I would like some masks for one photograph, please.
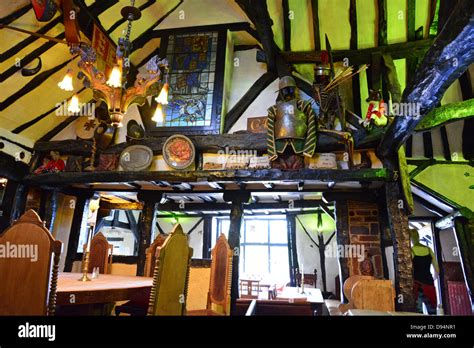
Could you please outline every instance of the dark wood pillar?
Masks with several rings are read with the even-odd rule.
[[[288,244],[289,261],[290,283],[292,287],[296,286],[296,271],[299,267],[297,254],[296,235],[296,218],[294,214],[287,214],[287,222]]]
[[[206,216],[204,217],[203,226],[203,242],[202,257],[203,259],[207,259],[211,258],[211,254],[212,234],[212,217],[210,216]]]
[[[336,231],[337,247],[343,247],[350,244],[349,227],[349,216],[347,200],[343,199],[337,199],[335,202]],[[338,261],[339,267],[340,290],[340,294],[341,302],[347,303],[347,300],[344,296],[343,290],[343,286],[346,279],[350,276],[349,263],[349,258],[345,258],[344,255],[339,255]]]
[[[57,207],[57,190],[41,190],[40,208],[38,213],[40,217],[45,223],[46,228],[48,228],[51,233],[53,232],[55,217],[56,219]]]
[[[150,246],[151,242],[151,238],[157,203],[161,198],[162,194],[161,193],[141,192],[138,195],[138,199],[143,202],[143,207],[138,224],[138,229],[140,237],[138,249],[137,276],[143,276],[145,267],[146,257],[146,249]]]
[[[28,186],[23,184],[19,184],[17,187],[14,199],[13,200],[13,205],[10,220],[10,224],[17,220],[25,211],[27,195],[28,195]]]
[[[415,295],[413,291],[413,270],[407,211],[405,205],[402,192],[398,182],[390,182],[385,184],[385,190],[388,220],[389,224],[394,251],[395,287],[397,296],[395,300],[396,309],[400,311],[415,311]]]
[[[9,227],[16,191],[17,191],[18,183],[10,180],[8,180],[5,189],[3,197],[0,204],[0,234],[7,228]]]
[[[473,237],[474,233],[473,229],[474,225],[474,221],[470,221],[463,217],[455,217],[454,222],[455,232],[458,248],[466,285],[471,303],[471,310],[474,314],[474,243]]]
[[[68,244],[64,269],[65,272],[71,272],[73,264],[76,258],[80,235],[81,229],[88,217],[89,201],[93,194],[88,193],[84,193],[76,196],[76,200],[74,206],[74,212],[68,242]]]
[[[444,265],[442,251],[442,247],[440,239],[440,229],[433,225],[433,234],[434,246],[437,260],[439,267],[439,287],[441,298],[440,300],[444,310],[446,311],[447,305],[447,299],[445,286],[444,275]]]
[[[229,244],[233,251],[232,277],[231,290],[231,315],[236,315],[236,302],[239,295],[239,276],[240,246],[240,234],[243,215],[243,204],[249,201],[250,197],[250,192],[242,192],[236,193],[224,192],[224,201],[231,201],[230,224],[228,238]]]

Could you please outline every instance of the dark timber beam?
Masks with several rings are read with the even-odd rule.
[[[216,152],[227,149],[232,150],[252,149],[262,153],[266,152],[267,147],[266,138],[266,134],[245,132],[246,133],[232,134],[209,135],[203,136],[189,136],[196,148],[197,152]],[[38,141],[35,145],[34,150],[40,152],[49,152],[52,150],[58,151],[64,154],[79,155],[89,155],[92,148],[92,142],[85,140],[64,140],[60,141]],[[126,142],[110,146],[103,152],[119,154],[127,147],[131,145],[144,145],[150,147],[153,151],[155,155],[161,154],[162,149],[167,137],[151,137],[143,140]],[[343,150],[345,147],[334,138],[323,133],[318,135],[317,144],[318,150],[324,152]],[[355,138],[355,149],[362,149],[375,146],[383,134],[377,133],[373,136],[369,136],[361,139]]]
[[[89,200],[93,195],[84,194],[86,195],[77,196],[74,206],[74,212],[69,235],[68,246],[65,256],[66,257],[64,269],[65,272],[71,272],[74,260],[76,259],[77,251],[79,244],[79,238],[82,226],[87,218],[88,214],[89,204]]]
[[[345,199],[338,199],[335,203],[336,229],[336,238],[338,247],[343,247],[350,245],[349,226],[349,214],[347,200]],[[340,291],[340,298],[342,303],[347,303],[347,299],[345,297],[343,292],[345,280],[350,276],[349,259],[342,256],[338,258],[339,271]]]
[[[317,51],[321,49],[320,35],[319,24],[319,7],[318,5],[319,1],[317,0],[311,0],[311,7],[313,22],[313,26],[314,46],[315,50]]]
[[[379,157],[384,158],[395,157],[399,148],[413,132],[420,120],[435,107],[436,107],[447,88],[466,71],[468,67],[474,60],[474,51],[471,46],[474,39],[474,8],[470,0],[460,0],[433,45],[426,54],[420,66],[417,70],[414,78],[404,91],[401,102],[416,103],[420,106],[421,117],[406,116],[396,118],[389,128],[377,150]]]
[[[357,50],[358,46],[357,20],[356,0],[350,0],[349,18],[351,30],[350,45],[350,50]],[[351,81],[352,85],[353,103],[354,107],[354,111],[357,115],[362,116],[361,105],[360,80],[358,73],[356,76],[353,76]],[[358,69],[357,65],[354,69]],[[352,63],[349,64],[352,65]]]
[[[290,283],[292,287],[297,287],[296,280],[296,276],[299,269],[296,240],[296,215],[287,215],[287,227],[288,243],[289,265],[290,279]]]
[[[231,289],[231,315],[235,315],[237,308],[236,303],[239,296],[239,264],[241,251],[240,246],[240,234],[243,217],[243,209],[244,203],[248,202],[250,198],[250,193],[243,192],[239,194],[230,194],[226,192],[223,197],[225,201],[231,201],[230,224],[228,236],[228,241],[233,253],[233,255]]]
[[[433,43],[433,39],[426,39],[412,42],[392,44],[388,45],[362,49],[338,50],[332,51],[334,61],[341,61],[345,58],[348,58],[351,65],[356,65],[369,64],[371,61],[371,54],[390,54],[394,59],[398,59],[422,56]],[[281,52],[281,54],[287,63],[294,64],[302,64],[306,63],[313,64],[321,61],[321,50],[316,50],[314,51]]]
[[[81,183],[85,184],[106,182],[110,183],[140,181],[194,182],[209,181],[213,181],[221,183],[235,183],[244,182],[248,183],[266,181],[283,181],[288,180],[293,181],[316,180],[331,182],[345,182],[349,181],[368,182],[385,182],[393,180],[393,172],[384,168],[378,169],[331,170],[307,169],[302,169],[298,171],[283,171],[276,169],[248,170],[204,171],[200,170],[192,171],[156,171],[140,172],[126,171],[104,172],[83,172],[79,173],[71,172],[65,172],[36,175],[26,175],[23,182],[27,184],[35,185],[39,185],[43,187],[49,186],[65,186],[71,184],[77,184]]]
[[[206,216],[204,217],[203,228],[203,240],[202,257],[203,259],[207,259],[211,258],[211,254],[212,234],[212,217],[210,216]]]
[[[283,16],[284,46],[284,50],[287,51],[291,51],[291,28],[290,13],[289,0],[282,0]]]
[[[266,0],[235,0],[238,5],[239,5],[255,26],[261,43],[264,49],[266,56],[267,70],[275,72],[277,68],[276,64],[277,48],[274,42],[272,27],[273,23],[268,12],[267,4]]]
[[[391,237],[394,250],[393,252],[395,273],[395,288],[397,296],[395,300],[396,309],[399,311],[415,311],[415,297],[413,291],[413,269],[411,255],[411,248],[409,236],[408,216],[404,206],[402,198],[403,194],[398,183],[394,182],[385,184],[385,191],[388,221],[391,231]]]
[[[2,177],[19,182],[28,172],[29,168],[27,164],[21,161],[17,161],[14,157],[0,151],[0,177]]]
[[[156,211],[157,201],[160,201],[161,197],[161,193],[150,193],[140,192],[137,197],[143,204],[143,208],[139,218],[138,227],[139,232],[140,236],[138,250],[137,276],[143,276],[145,267],[146,257],[146,249],[150,246],[151,242],[151,237],[154,219]]]
[[[234,106],[227,114],[225,118],[224,132],[228,133],[232,127],[238,120],[242,115],[261,93],[264,90],[279,76],[274,72],[270,71],[265,73],[259,78],[255,82],[250,88],[244,95]]]

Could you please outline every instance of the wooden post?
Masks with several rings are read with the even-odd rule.
[[[10,224],[17,220],[25,211],[27,195],[28,195],[28,186],[23,184],[19,184],[16,190],[15,196],[13,202],[13,206],[11,214],[10,223]]]
[[[202,257],[203,259],[207,259],[211,258],[211,254],[212,234],[212,217],[210,216],[206,216],[204,217],[203,228],[203,242]]]
[[[454,221],[454,227],[458,248],[466,285],[471,303],[471,310],[474,315],[474,247],[472,237],[473,233],[472,230],[474,223],[474,221],[470,221],[463,217],[456,217]]]
[[[395,301],[397,311],[415,311],[415,295],[413,291],[413,270],[409,232],[408,217],[402,193],[398,182],[385,183],[385,190],[387,209],[387,213],[394,250],[395,286],[397,296]]]
[[[439,287],[441,298],[441,303],[445,311],[447,307],[447,292],[445,288],[444,273],[444,265],[442,252],[442,248],[440,238],[440,229],[433,224],[433,233],[434,247],[439,267]]]
[[[239,276],[240,246],[240,233],[243,216],[243,204],[249,201],[250,197],[250,193],[246,192],[234,193],[225,191],[223,197],[225,201],[231,201],[230,222],[228,237],[228,242],[233,251],[231,298],[231,315],[236,315],[236,302],[239,295]]]
[[[11,213],[12,215],[13,204],[18,185],[18,183],[14,181],[8,180],[5,189],[4,195],[2,200],[0,203],[0,234],[7,228],[9,227],[10,223]]]
[[[296,287],[296,269],[299,269],[298,259],[297,255],[296,234],[296,218],[294,214],[287,214],[287,227],[288,241],[288,245],[290,276],[290,282],[291,286]]]
[[[45,223],[46,228],[52,233],[56,216],[57,210],[57,190],[41,190],[41,198],[39,212],[38,212],[40,217]]]
[[[340,199],[335,201],[336,227],[336,236],[337,244],[338,248],[343,247],[350,244],[349,227],[349,216],[347,200]],[[340,287],[341,295],[340,293],[341,302],[347,303],[347,300],[344,296],[343,289],[345,280],[350,276],[349,267],[349,259],[342,257],[345,255],[339,255],[338,259],[339,267],[339,271]]]
[[[92,194],[85,194],[77,196],[74,206],[74,211],[69,237],[65,264],[64,268],[64,272],[71,272],[73,264],[76,258],[79,241],[80,233],[83,225],[87,218],[89,206],[89,200],[92,196]]]
[[[144,272],[146,257],[146,250],[150,245],[154,219],[155,215],[157,202],[161,199],[162,193],[158,193],[138,192],[138,199],[144,203],[142,211],[139,221],[138,226],[140,237],[138,251],[137,276],[143,276]]]

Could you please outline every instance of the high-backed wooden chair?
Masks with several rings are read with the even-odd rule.
[[[148,309],[149,299],[150,292],[143,292],[142,296],[136,297],[138,298],[133,298],[129,301],[121,305],[115,307],[115,312],[117,316],[123,313],[128,314],[134,316],[142,316],[146,315]],[[146,257],[144,273],[144,277],[153,277],[154,267],[156,263],[156,254],[157,248],[161,247],[166,240],[167,235],[159,234],[155,239],[153,243],[146,249]]]
[[[232,267],[232,261],[233,253],[224,234],[221,234],[217,241],[215,246],[211,252],[211,271],[207,305],[206,309],[200,310],[187,311],[187,315],[199,315],[203,316],[224,315],[230,315],[230,304],[231,300],[230,295],[231,289]]]
[[[253,280],[241,279],[240,282],[240,296],[238,297],[245,299],[258,299],[260,290],[260,281],[258,280]]]
[[[146,249],[146,258],[145,265],[144,276],[149,277],[153,277],[154,267],[156,263],[156,252],[157,248],[162,246],[164,243],[167,237],[167,235],[161,234],[159,234],[155,239],[153,243]]]
[[[390,280],[377,279],[371,276],[366,276],[358,275],[349,277],[345,282],[343,291],[350,303],[340,305],[339,310],[343,313],[347,312],[350,309],[359,309],[385,311],[395,311],[395,291]]]
[[[181,225],[177,224],[162,246],[157,248],[156,261],[153,278],[153,284],[150,296],[148,315],[171,316],[185,315],[187,290],[190,262],[192,256],[193,250],[188,244],[187,236],[183,231]]]
[[[54,315],[56,303],[56,292],[59,262],[62,249],[62,243],[54,239],[50,232],[45,228],[44,224],[33,210],[29,210],[0,236],[0,251],[4,254],[0,258],[0,315]]]
[[[318,270],[314,269],[314,273],[311,274],[307,273],[304,274],[304,285],[305,287],[309,287],[316,288],[317,282],[317,271]],[[296,282],[298,287],[301,287],[301,274],[298,269],[296,276]]]
[[[112,260],[113,249],[113,245],[109,243],[104,235],[100,232],[92,238],[90,249],[89,261],[88,272],[92,274],[94,267],[99,267],[100,274],[108,274],[111,272]],[[83,251],[86,252],[87,244],[84,244]]]

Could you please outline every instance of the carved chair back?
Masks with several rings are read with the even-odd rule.
[[[190,261],[192,256],[193,250],[188,244],[187,236],[183,231],[181,225],[177,224],[162,246],[157,248],[156,261],[153,277],[153,284],[150,296],[148,311],[148,315],[173,316],[184,315],[186,308],[186,301],[189,275]]]
[[[37,214],[33,210],[29,210],[9,227],[0,237],[0,315],[54,315],[56,303],[56,292],[59,262],[62,249],[62,243],[54,239]]]
[[[88,268],[88,272],[91,273],[95,267],[99,267],[100,274],[108,274],[111,272],[112,260],[113,249],[113,245],[109,243],[104,235],[100,232],[92,238],[90,247],[89,264]],[[83,247],[85,253],[87,246],[85,243]]]
[[[215,246],[211,252],[211,269],[210,284],[209,288],[207,309],[218,312],[219,314],[230,315],[230,305],[231,299],[230,295],[231,291],[232,271],[232,260],[233,254],[229,244],[224,234],[221,234],[217,241]]]
[[[162,246],[164,243],[166,239],[166,235],[162,234],[159,234],[155,239],[153,243],[151,244],[149,248],[146,249],[146,258],[145,265],[144,276],[148,277],[152,277],[153,275],[154,270],[154,266],[156,263],[156,252],[157,248]]]

